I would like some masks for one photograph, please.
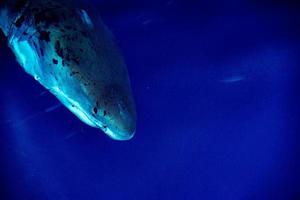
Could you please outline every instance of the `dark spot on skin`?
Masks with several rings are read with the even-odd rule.
[[[25,19],[24,15],[20,16],[22,17],[19,17],[15,23],[16,28],[17,27],[20,27],[24,21]]]
[[[55,50],[56,52],[59,57],[63,58],[63,49],[62,49],[59,41],[57,40],[55,44]]]
[[[34,46],[37,50],[37,45],[34,41],[33,44]]]
[[[98,110],[95,106],[94,108],[93,111],[96,115],[98,111]]]
[[[51,60],[53,61],[53,64],[58,64],[58,60],[55,59]]]
[[[83,49],[82,48],[78,49],[81,51],[79,52],[83,52]]]
[[[23,35],[27,36],[28,34],[29,33],[23,32]]]
[[[44,51],[41,47],[40,49],[41,55],[44,56]]]
[[[103,112],[103,116],[106,116],[107,115],[107,111],[105,109]]]
[[[41,31],[40,34],[40,39],[47,42],[50,42],[50,32],[48,31]]]

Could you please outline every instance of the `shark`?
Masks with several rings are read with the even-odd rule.
[[[83,122],[92,127],[100,129],[111,138],[115,140],[129,140],[134,136],[136,127],[136,110],[131,88],[127,67],[121,52],[115,41],[114,37],[111,32],[103,22],[97,13],[90,12],[85,8],[71,1],[47,0],[2,0],[0,3],[0,28],[6,37],[8,46],[14,54],[17,61],[23,69],[50,92],[69,110],[74,114]]]

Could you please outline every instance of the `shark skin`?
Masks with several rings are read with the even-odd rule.
[[[113,36],[98,16],[91,18],[86,10],[77,7],[57,0],[11,0],[0,3],[0,27],[7,38],[8,45],[14,53],[18,62],[26,72],[32,76],[41,84],[59,99],[64,106],[66,107],[82,121],[91,126],[100,129],[113,139],[118,140],[127,140],[132,138],[135,132],[136,122],[136,113],[134,101],[132,95],[127,69],[121,54],[117,46],[115,45]]]

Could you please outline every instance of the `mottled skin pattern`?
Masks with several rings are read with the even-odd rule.
[[[136,118],[135,109],[126,68],[118,49],[113,42],[113,38],[110,33],[100,19],[91,19],[85,10],[77,8],[71,4],[61,3],[61,1],[39,0],[17,0],[0,4],[0,26],[8,40],[8,44],[15,54],[18,61],[27,73],[31,74],[38,81],[51,92],[69,109],[83,121],[92,126],[100,128],[111,137],[118,140],[124,140],[129,139],[134,135]]]

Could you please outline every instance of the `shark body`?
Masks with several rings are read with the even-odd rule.
[[[136,113],[126,66],[119,50],[115,44],[113,37],[110,32],[100,19],[94,16],[94,18],[90,17],[87,11],[57,0],[11,0],[0,3],[0,27],[6,36],[9,46],[15,54],[18,62],[24,69],[28,73],[52,93],[73,113],[80,119],[87,124],[93,127],[99,128],[112,138],[118,140],[128,140],[134,135],[136,123]]]

